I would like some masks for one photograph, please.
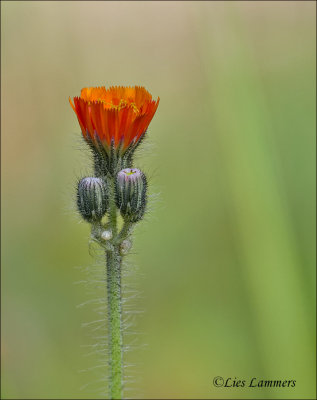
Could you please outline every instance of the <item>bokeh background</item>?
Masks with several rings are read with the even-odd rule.
[[[97,319],[94,306],[84,303],[102,295],[103,291],[86,281],[85,269],[95,264],[94,251],[88,251],[89,225],[80,222],[72,204],[77,177],[91,174],[90,160],[81,143],[79,126],[67,98],[78,94],[83,86],[143,85],[161,101],[148,133],[148,139],[136,165],[149,173],[152,196],[149,216],[137,229],[133,254],[124,276],[125,285],[134,287],[141,294],[134,300],[135,309],[145,311],[136,318],[135,331],[139,340],[126,357],[126,364],[137,364],[128,374],[125,396],[133,398],[315,398],[315,210],[316,4],[310,1],[216,2],[72,2],[2,1],[1,8],[2,197],[2,398],[98,398],[105,384],[101,353],[90,351],[94,333],[104,334],[88,324]],[[295,379],[296,388],[215,388],[212,382],[215,376],[249,381],[253,377],[260,379]]]

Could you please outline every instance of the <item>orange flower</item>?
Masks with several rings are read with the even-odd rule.
[[[81,90],[81,97],[74,97],[74,103],[69,99],[71,105],[77,116],[84,138],[94,147],[99,149],[100,143],[109,155],[112,147],[120,153],[118,154],[124,154],[126,150],[135,148],[145,133],[156,111],[159,101],[152,100],[151,94],[143,87],[111,87],[107,90],[105,87],[89,88],[85,88]]]

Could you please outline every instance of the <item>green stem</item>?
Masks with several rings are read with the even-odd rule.
[[[115,246],[114,251],[106,251],[107,269],[107,284],[108,306],[108,328],[109,364],[110,368],[109,385],[110,399],[122,399],[122,363],[123,359],[122,348],[122,341],[121,300],[121,257],[119,254],[118,246]]]
[[[119,252],[119,246],[115,243],[117,234],[117,211],[115,202],[114,181],[109,179],[109,223],[112,230],[113,236],[111,243],[113,245],[112,250],[107,250],[106,253],[107,271],[108,323],[108,336],[109,358],[110,375],[109,378],[109,394],[111,399],[122,399],[123,377],[122,365],[123,361],[122,334],[122,319],[121,276],[121,264],[122,258]]]
[[[113,234],[114,238],[117,234],[117,210],[115,202],[115,190],[113,178],[108,180],[109,188],[109,221]]]
[[[122,307],[121,284],[122,242],[130,236],[134,224],[126,220],[119,234],[117,226],[117,209],[115,201],[115,193],[114,180],[109,177],[107,181],[109,190],[109,205],[107,229],[111,229],[113,236],[111,240],[107,241],[102,239],[102,232],[105,227],[101,222],[94,222],[92,225],[92,237],[105,249],[106,257],[107,287],[108,335],[109,371],[109,395],[110,399],[121,399],[123,388],[123,353],[122,330]]]
[[[125,221],[121,230],[117,237],[116,242],[117,243],[119,244],[124,240],[129,237],[132,232],[134,225],[134,224],[128,221]]]

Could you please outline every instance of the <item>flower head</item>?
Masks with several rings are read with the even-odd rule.
[[[77,116],[84,138],[88,143],[99,151],[101,146],[109,156],[113,148],[119,156],[124,154],[128,149],[132,149],[136,147],[145,133],[158,107],[159,99],[153,100],[151,94],[143,87],[134,86],[136,87],[111,87],[107,90],[105,87],[89,88],[81,89],[81,97],[74,97],[74,103],[69,99],[71,105]]]

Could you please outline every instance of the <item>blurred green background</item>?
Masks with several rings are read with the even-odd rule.
[[[136,319],[137,347],[126,356],[126,363],[137,365],[130,370],[125,396],[133,398],[315,398],[315,99],[316,76],[315,2],[92,2],[5,2],[1,3],[2,43],[2,277],[2,398],[97,398],[104,385],[103,353],[89,354],[94,334],[105,335],[102,330],[82,327],[83,323],[100,319],[93,305],[77,306],[104,293],[92,284],[74,284],[87,278],[82,269],[96,263],[88,251],[89,225],[79,222],[73,203],[75,180],[91,173],[90,160],[81,143],[79,126],[67,98],[78,94],[83,86],[143,85],[161,101],[148,133],[148,139],[136,165],[149,173],[151,189],[151,214],[137,229],[133,254],[124,277],[125,284],[136,288],[140,295],[133,302],[133,308],[145,311]],[[215,376],[249,381],[253,377],[260,379],[295,379],[296,388],[215,388],[211,382]]]

